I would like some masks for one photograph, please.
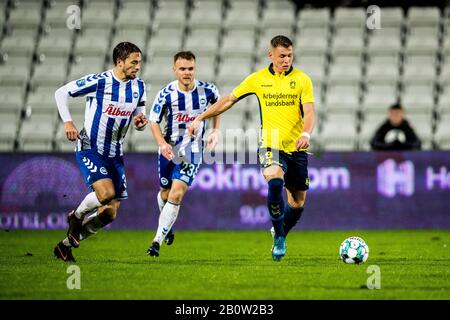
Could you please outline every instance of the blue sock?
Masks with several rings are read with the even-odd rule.
[[[268,181],[268,205],[269,213],[271,217],[273,226],[275,231],[275,236],[277,237],[281,236],[285,237],[285,232],[283,227],[284,213],[284,201],[282,196],[282,192],[284,183],[283,179],[279,178],[275,178]]]
[[[294,227],[299,220],[301,216],[304,209],[304,207],[294,208],[287,204],[284,208],[284,230],[286,235],[288,234],[290,230]]]

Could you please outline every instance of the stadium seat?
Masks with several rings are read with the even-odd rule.
[[[422,150],[430,150],[432,146],[432,142],[433,136],[432,129],[434,125],[434,120],[431,112],[409,112],[407,108],[405,108],[406,116],[405,116],[408,121],[421,141],[422,143]]]
[[[116,31],[115,35],[114,35],[112,40],[111,45],[108,51],[111,53],[114,48],[118,43],[123,42],[131,42],[139,47],[145,55],[144,49],[146,45],[147,34],[147,30],[144,25],[139,27],[124,27]]]
[[[367,51],[370,56],[379,55],[398,55],[402,47],[401,32],[401,27],[396,27],[384,28],[380,29],[376,29],[368,31],[368,46]]]
[[[201,29],[197,28],[187,35],[185,46],[185,50],[189,50],[194,52],[194,54],[198,54],[211,56],[215,56],[218,49],[219,39],[219,28],[209,28]],[[205,39],[209,39],[206,42]]]
[[[428,84],[436,79],[436,55],[408,55],[405,60],[404,64],[403,81],[407,84],[413,84],[417,85],[422,84]]]
[[[10,12],[9,23],[13,28],[17,28],[30,29],[37,30],[42,18],[42,10],[43,1],[23,1],[15,1],[12,9]]]
[[[7,110],[11,111],[18,110],[22,110],[24,105],[25,87],[21,87],[16,85],[10,85],[6,84],[4,85],[2,84],[0,92],[0,110],[4,111]]]
[[[450,113],[445,113],[441,115],[437,125],[436,131],[434,137],[434,139],[439,149],[444,149],[449,150],[450,148],[450,126],[448,125],[450,122]]]
[[[358,145],[360,150],[364,150],[366,151],[371,149],[370,145],[370,141],[379,127],[387,120],[387,108],[376,110],[372,110],[372,112],[367,112],[363,113],[363,118],[361,122],[361,129],[358,135]]]
[[[0,117],[2,120],[2,126],[0,126],[0,151],[13,151],[15,139],[16,139],[17,132],[20,115],[16,110],[4,110],[0,105]]]
[[[81,17],[81,24],[83,27],[103,28],[108,29],[112,27],[114,22],[114,14],[115,6],[113,1],[84,1],[85,7],[82,8]]]
[[[327,113],[326,116],[321,133],[321,144],[326,151],[349,151],[354,150],[356,143],[356,120],[355,113]]]
[[[407,12],[406,21],[410,27],[425,26],[435,27],[439,25],[440,17],[440,13],[438,7],[410,7]]]
[[[229,2],[231,6],[226,13],[224,24],[225,28],[228,29],[237,28],[242,29],[255,28],[258,24],[259,17],[258,13],[259,7],[258,2],[246,0],[242,1],[233,0]],[[245,20],[242,16],[243,12],[245,12]]]
[[[300,10],[297,21],[298,21],[297,25],[297,29],[301,32],[304,28],[309,27],[315,28],[328,29],[330,18],[330,12],[329,8],[306,8]]]
[[[335,9],[334,20],[334,27],[337,29],[345,27],[358,28],[362,29],[365,28],[366,20],[366,11],[362,8],[351,8],[339,7]]]
[[[46,59],[40,64],[35,65],[35,69],[34,74],[32,80],[32,85],[34,86],[38,84],[54,85],[55,87],[64,83],[66,79],[67,69],[67,57],[51,57]]]
[[[53,28],[67,28],[68,16],[74,13],[74,11],[69,9],[76,9],[69,6],[77,6],[77,2],[72,0],[59,0],[57,1],[48,1],[48,8],[45,15],[45,24]],[[66,12],[69,10],[70,13]]]
[[[382,84],[388,82],[397,82],[399,79],[399,57],[398,53],[393,55],[371,55],[368,60],[366,66],[366,72],[364,80],[368,82]]]
[[[292,1],[286,0],[279,0],[275,2],[268,1],[266,4],[266,7],[264,7],[262,18],[262,28],[273,27],[280,27],[293,26],[295,22],[296,14],[296,10],[295,5]],[[284,19],[280,19],[281,16]]]
[[[252,63],[250,58],[232,57],[225,57],[221,62],[219,67],[219,71],[217,77],[217,82],[221,84],[227,83],[232,84],[238,84],[246,78],[251,72],[251,63]]]
[[[67,58],[72,48],[73,31],[66,29],[68,28],[56,29],[50,29],[49,27],[48,34],[42,36],[42,37],[38,44],[38,55],[43,55],[46,57],[50,56],[63,57]]]
[[[339,113],[343,112],[348,113],[355,113],[359,106],[359,87],[351,85],[343,85],[342,83],[338,85],[333,85],[328,87],[326,96],[324,102],[327,112]]]
[[[435,103],[434,94],[434,85],[407,85],[404,89],[400,96],[403,106],[408,110],[427,112],[431,111],[434,107]]]
[[[107,52],[109,43],[110,29],[108,28],[99,28],[87,27],[82,29],[82,32],[75,42],[75,47],[74,47],[76,55],[92,55],[99,56],[107,54],[105,53],[111,54]]]
[[[157,9],[155,7],[155,15],[154,17],[155,21],[155,25],[160,28],[168,27],[183,28],[187,19],[186,6],[187,6],[186,1],[182,0],[172,1],[159,1]]]
[[[6,53],[10,56],[22,56],[31,57],[34,52],[35,46],[35,41],[37,34],[36,29],[12,29],[12,31],[5,36],[2,41],[1,46],[1,52]]]
[[[223,5],[222,1],[210,0],[195,0],[194,3],[194,7],[191,9],[189,23],[190,27],[193,28],[201,27],[202,28],[207,27],[215,28],[220,27],[223,19]]]
[[[24,151],[50,151],[53,149],[52,142],[54,138],[56,116],[54,113],[50,114],[39,114],[33,113],[31,117],[27,118],[23,121],[21,129],[19,133],[19,141],[20,149]]]
[[[146,52],[147,57],[151,57],[157,55],[165,56],[166,55],[173,55],[181,49],[184,33],[180,28],[174,27],[168,27],[158,28],[160,27],[153,29],[150,39],[149,43],[147,43]]]
[[[385,113],[390,105],[394,104],[398,99],[398,93],[395,84],[391,83],[392,84],[386,83],[382,84],[374,83],[368,83],[366,90],[362,96],[362,111],[366,112]]]
[[[122,6],[118,10],[119,15],[116,24],[117,30],[125,29],[129,29],[133,30],[140,29],[145,29],[150,23],[154,22],[150,18],[152,8],[151,7],[151,1],[121,1]]]
[[[323,55],[327,52],[328,46],[328,28],[307,28],[303,28],[298,31],[295,39],[294,48],[296,56],[309,55]]]
[[[349,28],[339,28],[334,35],[331,45],[332,54],[337,55],[348,54],[359,55],[362,53],[364,44],[364,29],[356,27]]]
[[[232,29],[227,32],[224,36],[222,46],[221,53],[226,56],[236,56],[247,57],[252,56],[255,49],[254,43],[255,33],[253,29],[248,30],[240,29]]]

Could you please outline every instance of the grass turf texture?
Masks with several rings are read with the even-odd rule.
[[[280,262],[272,261],[270,251],[272,240],[269,231],[177,231],[174,244],[170,247],[163,244],[158,258],[148,256],[145,252],[155,231],[103,231],[81,243],[81,247],[73,252],[81,271],[81,290],[69,290],[66,285],[68,264],[56,259],[52,254],[55,244],[64,236],[64,231],[6,231],[0,230],[0,299],[450,299],[450,230],[400,231],[302,231],[289,233],[287,256]],[[370,252],[368,261],[362,265],[346,265],[338,259],[339,244],[347,237],[353,235],[361,236],[369,244]],[[366,288],[367,278],[372,275],[366,272],[368,265],[379,265],[381,272],[381,290],[370,290]]]

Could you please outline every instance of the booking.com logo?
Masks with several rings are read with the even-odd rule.
[[[387,159],[377,167],[377,191],[387,197],[394,197],[398,194],[406,196],[412,196],[414,193],[414,164],[410,161],[405,161],[398,164],[392,159]]]
[[[176,164],[180,164],[184,161],[194,162],[199,162],[201,156],[201,162],[205,164],[231,164],[235,163],[248,164],[258,164],[258,156],[257,152],[262,140],[271,146],[270,156],[266,153],[260,155],[265,157],[266,163],[271,162],[275,163],[279,161],[279,150],[286,149],[283,144],[277,144],[280,140],[280,134],[278,129],[261,129],[249,128],[246,130],[239,128],[229,129],[210,129],[206,130],[203,136],[204,142],[204,151],[202,154],[198,141],[201,137],[196,137],[202,132],[197,132],[195,138],[189,138],[187,129],[180,129],[179,135],[183,137],[173,148],[173,152],[174,156],[171,160]],[[213,132],[216,136],[217,140],[217,144],[213,150],[209,150],[207,144],[209,137]],[[190,159],[196,155],[199,159]]]

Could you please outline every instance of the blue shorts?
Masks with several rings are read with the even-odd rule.
[[[109,158],[100,154],[94,149],[78,151],[76,151],[76,159],[85,181],[86,185],[93,191],[92,184],[97,181],[103,179],[111,179],[114,185],[116,197],[114,198],[122,200],[128,198],[126,187],[126,179],[123,158],[121,157]]]
[[[258,150],[259,158],[261,165],[263,169],[273,165],[277,165],[281,167],[284,172],[284,183],[286,188],[293,191],[305,191],[309,189],[308,164],[308,154],[304,151],[300,151],[292,152],[291,154],[276,150],[272,150],[269,148],[263,148]]]
[[[170,189],[172,184],[173,178],[185,182],[189,186],[191,186],[195,177],[198,172],[201,162],[197,163],[192,163],[184,161],[179,161],[175,162],[167,159],[160,154],[159,157],[158,164],[160,187],[164,189]]]

